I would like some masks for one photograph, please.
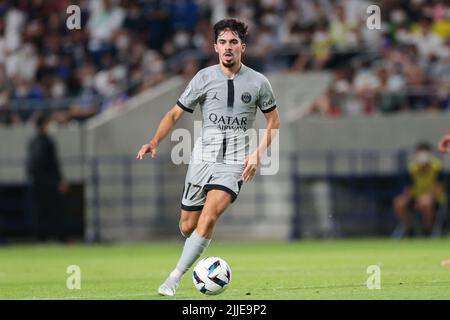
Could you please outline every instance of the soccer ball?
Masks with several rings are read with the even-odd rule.
[[[231,270],[227,263],[222,259],[218,257],[206,257],[198,262],[193,271],[193,281],[196,288],[202,293],[208,295],[215,295],[220,293],[226,290],[231,281]]]

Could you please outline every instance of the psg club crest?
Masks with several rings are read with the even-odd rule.
[[[248,104],[251,101],[252,97],[250,93],[246,92],[244,92],[241,97],[241,99],[244,103]]]

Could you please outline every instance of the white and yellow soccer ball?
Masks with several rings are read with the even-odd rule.
[[[218,257],[211,257],[211,256],[203,259],[198,262],[193,271],[193,281],[196,288],[202,293],[208,295],[216,295],[226,290],[229,285],[231,281],[231,269],[225,260]]]

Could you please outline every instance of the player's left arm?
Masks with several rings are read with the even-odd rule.
[[[446,135],[441,136],[443,137],[439,140],[438,144],[438,148],[440,152],[445,153],[450,151],[450,128]]]
[[[245,167],[242,175],[244,182],[249,182],[253,178],[256,173],[257,168],[260,163],[260,159],[272,142],[274,136],[278,133],[278,129],[280,128],[280,121],[279,114],[277,108],[274,108],[271,112],[263,113],[266,119],[266,128],[264,132],[263,138],[258,146],[255,151],[246,158],[244,163]]]

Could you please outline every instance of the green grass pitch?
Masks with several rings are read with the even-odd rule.
[[[156,289],[175,265],[182,247],[182,242],[115,245],[15,245],[0,247],[0,299],[227,299],[231,300],[272,299],[450,299],[450,267],[442,267],[439,262],[450,258],[450,238],[442,239],[418,239],[397,241],[388,239],[322,240],[314,241],[284,242],[213,242],[202,257],[210,255],[220,256],[228,262],[232,269],[232,281],[230,287],[223,293],[217,296],[205,296],[195,290],[190,272],[185,276],[175,297],[161,297],[156,294]],[[69,276],[66,272],[69,265],[78,265],[81,270],[81,290],[67,290],[66,281]],[[366,269],[371,265],[379,265],[381,272],[381,289],[369,290],[365,284],[369,276]]]

